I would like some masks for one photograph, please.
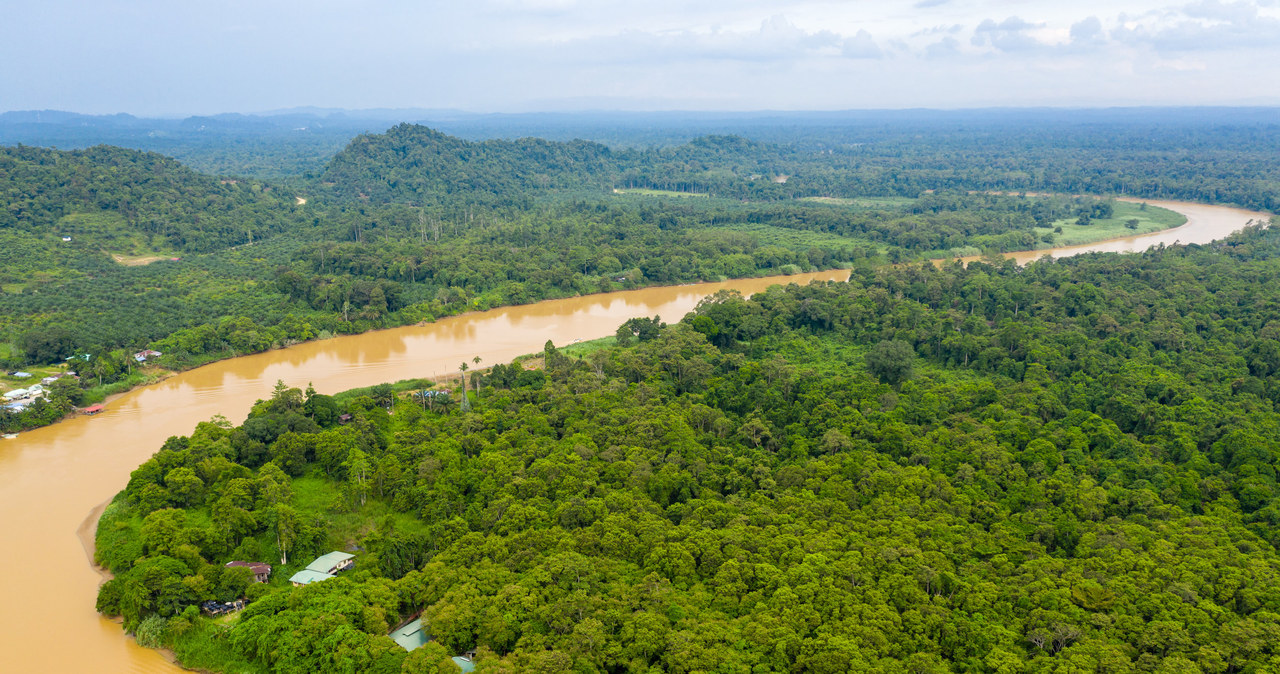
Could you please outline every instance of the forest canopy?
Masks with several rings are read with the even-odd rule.
[[[742,671],[1243,672],[1280,668],[1279,486],[1276,482],[1280,231],[1255,227],[1214,246],[1172,246],[1129,256],[1093,255],[1032,263],[914,264],[857,269],[848,283],[777,287],[750,299],[728,292],[709,298],[680,323],[636,322],[625,329],[636,340],[579,357],[548,346],[537,371],[507,363],[473,375],[467,406],[421,394],[422,381],[332,397],[280,386],[238,427],[217,419],[167,444],[138,470],[101,519],[98,558],[118,575],[101,589],[98,607],[194,659],[210,644],[247,671],[434,671],[450,655],[476,650],[479,671],[736,672]],[[356,569],[305,587],[288,587],[287,576],[330,548],[355,550]],[[197,602],[245,595],[254,601],[224,629],[199,616]],[[409,656],[385,635],[416,614],[434,641]],[[245,557],[281,563],[266,586],[224,570],[224,562]]]

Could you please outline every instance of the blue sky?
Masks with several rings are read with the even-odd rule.
[[[95,113],[176,114],[260,111],[297,106],[458,108],[477,112],[606,109],[639,110],[816,110],[919,107],[1179,105],[1280,105],[1280,0],[1165,2],[1160,1],[918,0],[904,2],[709,0],[678,2],[670,0],[513,0],[336,2],[331,0],[183,2],[168,0],[11,2],[4,10],[9,28],[0,49],[0,110],[53,108]]]

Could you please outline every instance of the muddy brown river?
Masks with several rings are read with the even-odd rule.
[[[538,351],[548,339],[561,346],[610,334],[628,317],[661,315],[667,321],[678,320],[706,295],[726,287],[752,294],[772,284],[848,278],[846,270],[812,274],[640,290],[552,301],[444,319],[438,323],[341,337],[215,363],[131,392],[109,403],[106,411],[95,417],[80,417],[0,441],[0,540],[9,552],[0,556],[0,670],[7,672],[178,672],[159,653],[137,646],[118,625],[95,614],[94,604],[100,576],[88,563],[77,531],[91,532],[93,510],[123,488],[131,471],[150,456],[168,436],[189,434],[196,423],[221,413],[238,424],[255,400],[267,397],[277,379],[301,388],[310,382],[325,394],[386,381],[456,372],[458,363],[480,355],[484,364],[505,362],[518,355]],[[1223,207],[1150,201],[1188,215],[1188,224],[1173,230],[1056,251],[1035,251],[1023,257],[1076,254],[1088,250],[1140,250],[1159,243],[1201,243],[1222,237],[1264,214]]]

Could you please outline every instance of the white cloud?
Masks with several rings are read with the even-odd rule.
[[[927,59],[938,59],[942,60],[954,58],[960,54],[960,42],[953,37],[948,36],[937,42],[931,44],[926,47],[924,53]]]
[[[1042,27],[1044,24],[1033,24],[1015,16],[998,23],[991,19],[984,20],[977,26],[970,43],[977,47],[989,46],[1004,52],[1018,52],[1038,49],[1046,46],[1032,36],[1031,32]]]
[[[1070,36],[1072,45],[1087,46],[1099,46],[1106,43],[1106,35],[1100,19],[1095,16],[1091,16],[1072,25],[1070,29]]]
[[[797,26],[784,16],[776,15],[763,20],[755,30],[728,30],[724,29],[653,31],[630,30],[619,33],[541,45],[538,49],[557,61],[581,61],[597,63],[642,63],[714,60],[757,62],[789,62],[817,57],[845,56],[851,58],[876,58],[882,53],[872,36],[863,29],[848,38],[827,30],[808,31]],[[490,45],[477,45],[474,51],[492,54],[495,50]],[[529,51],[528,46],[522,46],[516,51]]]
[[[477,0],[455,3],[389,0],[355,12],[342,0],[226,0],[220,6],[148,0],[87,4],[73,0],[45,0],[40,3],[11,3],[5,18],[22,27],[0,42],[0,89],[7,107],[142,112],[212,112],[316,104],[351,107],[453,106],[484,111],[537,108],[551,101],[638,101],[635,106],[798,109],[853,107],[1170,103],[1227,103],[1260,97],[1280,105],[1280,92],[1265,83],[1280,81],[1280,0],[912,0],[905,2],[829,0],[654,0]]]
[[[842,47],[842,54],[847,58],[858,59],[883,57],[884,53],[876,43],[871,34],[864,30],[860,30],[856,35],[844,39]]]
[[[1262,6],[1273,6],[1272,3],[1222,2],[1215,0],[1204,0],[1180,7],[1173,7],[1135,19],[1127,18],[1113,34],[1116,39],[1147,45],[1163,53],[1230,50],[1274,47],[1280,43],[1280,18],[1259,12]]]

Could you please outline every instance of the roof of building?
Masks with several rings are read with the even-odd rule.
[[[460,669],[464,674],[472,672],[475,670],[475,665],[471,660],[463,656],[453,656],[452,660]]]
[[[226,567],[248,567],[255,575],[260,574],[270,574],[272,567],[268,564],[260,562],[249,562],[236,560],[225,564]]]
[[[335,577],[326,573],[314,571],[309,569],[304,569],[299,571],[289,578],[290,582],[305,585]]]
[[[348,553],[337,551],[333,551],[317,558],[310,564],[306,568],[310,570],[324,573],[333,568],[342,562],[353,558],[355,556]]]
[[[422,646],[431,641],[431,636],[424,630],[420,619],[415,619],[402,627],[392,632],[389,636],[399,645],[407,651],[412,651]]]
[[[96,404],[82,409],[82,413],[93,414],[99,412],[106,408],[100,404]]]

